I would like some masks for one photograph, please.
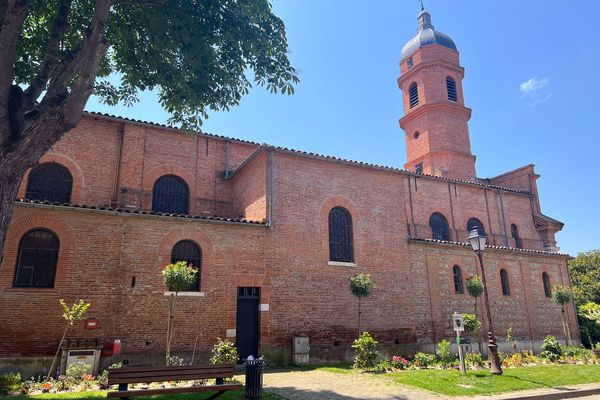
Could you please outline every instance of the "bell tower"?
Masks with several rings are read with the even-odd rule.
[[[459,55],[456,46],[450,37],[434,29],[431,20],[431,15],[423,9],[418,17],[418,25],[417,34],[404,47],[401,54],[400,68],[401,74],[398,80],[398,84],[403,93],[404,115],[400,120],[400,125],[406,134],[407,162],[403,168],[416,172],[465,180],[475,180],[475,156],[471,154],[468,125],[472,110],[464,106],[462,83],[464,71],[459,62]]]

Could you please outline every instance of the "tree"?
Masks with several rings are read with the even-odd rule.
[[[466,284],[466,288],[469,295],[474,298],[474,308],[475,316],[479,316],[478,309],[478,299],[482,294],[484,289],[482,279],[478,276],[473,276],[467,280]],[[478,350],[481,355],[481,324],[479,323],[477,330],[477,336]]]
[[[578,306],[578,315],[582,339],[585,345],[591,347],[596,343],[600,343],[600,304],[589,302]]]
[[[74,325],[74,323],[81,321],[84,317],[86,312],[91,305],[82,299],[80,299],[71,306],[68,306],[63,299],[59,299],[59,303],[63,309],[63,315],[62,315],[66,322],[66,325],[61,339],[47,375],[46,379],[49,379],[54,371],[55,365],[59,355],[64,340],[70,327]]]
[[[571,340],[570,335],[570,330],[565,318],[565,305],[570,302],[572,296],[570,287],[557,285],[552,288],[552,295],[553,301],[557,304],[561,306],[561,315],[564,333],[566,338],[567,345],[570,345]]]
[[[173,334],[174,307],[175,299],[178,293],[188,290],[195,281],[196,274],[198,273],[198,270],[188,265],[187,261],[180,261],[173,264],[169,264],[165,266],[162,272],[164,280],[164,283],[168,290],[172,292],[170,296],[170,302],[168,318],[167,335],[165,359],[167,367],[170,362],[170,353]]]
[[[361,301],[363,297],[369,296],[374,287],[374,285],[371,280],[370,275],[361,273],[359,273],[350,278],[350,283],[349,287],[352,294],[358,298],[358,337],[362,336],[361,335]]]
[[[136,103],[138,92],[153,89],[157,91],[160,103],[172,116],[168,123],[188,129],[197,129],[209,110],[226,110],[239,103],[241,97],[249,92],[251,80],[273,92],[293,93],[293,84],[298,82],[297,72],[287,58],[287,41],[283,22],[273,14],[268,0],[237,1],[173,0],[1,0],[0,5],[0,262],[3,258],[5,237],[20,183],[27,169],[33,166],[64,134],[77,125],[89,96],[94,93],[109,105]]]
[[[574,301],[578,304],[583,304],[589,302],[600,303],[600,250],[591,250],[591,251],[580,253],[568,262]]]

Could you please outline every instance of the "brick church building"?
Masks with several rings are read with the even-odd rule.
[[[200,270],[198,282],[176,298],[173,350],[188,355],[195,346],[203,358],[219,336],[235,340],[242,355],[261,354],[273,362],[290,361],[292,337],[309,337],[311,362],[349,359],[351,342],[356,336],[357,302],[348,289],[348,278],[361,271],[370,274],[377,288],[363,302],[362,328],[371,332],[387,352],[408,355],[417,350],[432,350],[433,342],[453,337],[451,313],[474,312],[474,303],[464,288],[467,278],[478,274],[476,255],[467,243],[468,231],[477,226],[487,234],[489,244],[484,257],[496,334],[503,337],[510,326],[521,348],[536,348],[548,333],[564,339],[559,307],[551,301],[551,286],[569,284],[566,254],[559,253],[554,236],[564,224],[541,213],[533,164],[490,178],[477,178],[468,129],[471,110],[466,107],[462,87],[463,72],[455,42],[432,26],[430,16],[425,10],[418,16],[418,33],[402,49],[398,84],[403,93],[405,115],[399,121],[405,133],[407,160],[403,170],[206,134],[193,135],[161,125],[98,113],[85,113],[79,125],[60,140],[25,177],[19,192],[0,268],[0,366],[52,356],[64,326],[58,299],[70,302],[82,298],[92,303],[88,315],[97,325],[78,324],[69,331],[69,339],[85,338],[101,346],[120,338],[123,358],[134,363],[162,361],[165,346],[169,295],[163,284],[162,267],[172,261],[187,260]],[[566,313],[573,337],[579,337],[573,308]]]

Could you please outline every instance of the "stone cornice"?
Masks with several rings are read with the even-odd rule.
[[[423,115],[424,113],[432,111],[439,111],[445,109],[452,110],[457,112],[466,114],[467,118],[467,122],[470,119],[472,110],[469,108],[456,104],[455,102],[447,101],[448,102],[429,103],[417,106],[416,108],[412,110],[400,119],[400,127],[404,130],[406,125],[414,119],[419,117]]]

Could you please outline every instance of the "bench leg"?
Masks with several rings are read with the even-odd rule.
[[[204,400],[211,400],[215,399],[225,393],[225,391],[220,391],[214,394],[209,397],[208,397]]]

